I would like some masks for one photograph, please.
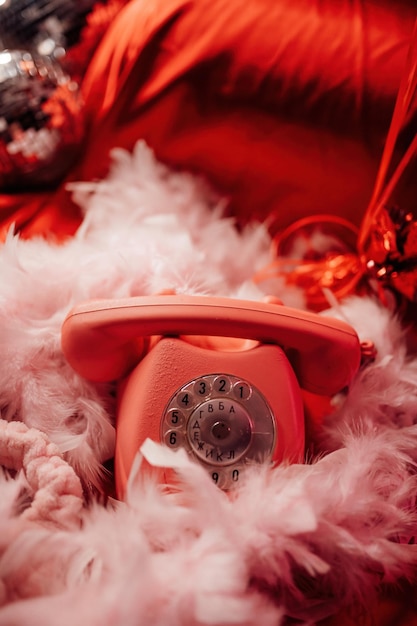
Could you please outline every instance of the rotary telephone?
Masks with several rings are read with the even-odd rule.
[[[344,322],[272,303],[200,296],[163,295],[115,300],[90,302],[71,311],[64,322],[62,330],[62,347],[69,364],[86,379],[99,382],[118,380],[118,411],[116,431],[115,470],[117,495],[122,498],[135,455],[147,437],[162,442],[171,449],[183,448],[205,467],[219,487],[227,490],[238,482],[245,467],[260,462],[301,461],[304,451],[304,417],[300,387],[317,394],[333,395],[347,386],[358,369],[361,355],[360,343],[354,330]]]

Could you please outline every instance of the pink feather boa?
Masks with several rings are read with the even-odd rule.
[[[205,472],[182,455],[171,453],[149,442],[138,457],[125,502],[103,501],[93,497],[103,480],[102,462],[112,456],[114,443],[114,410],[111,385],[92,385],[71,371],[60,351],[60,325],[74,303],[94,298],[151,294],[168,288],[187,293],[202,293],[257,299],[265,295],[250,281],[254,272],[269,261],[269,238],[262,226],[251,226],[238,234],[231,220],[222,217],[223,202],[189,175],[174,173],[155,161],[151,152],[140,142],[132,154],[116,150],[111,175],[99,184],[74,184],[74,193],[85,210],[84,222],[74,238],[60,246],[41,240],[22,241],[12,233],[0,250],[0,411],[0,459],[5,471],[1,481],[0,626],[145,624],[149,626],[202,625],[277,626],[291,616],[310,624],[348,605],[368,604],[385,587],[416,578],[417,547],[408,542],[416,535],[417,361],[408,355],[404,332],[397,318],[370,298],[352,298],[330,312],[348,319],[362,339],[373,340],[379,352],[375,361],[359,373],[347,394],[333,399],[333,410],[324,423],[318,457],[308,463],[253,471],[230,498],[213,485]],[[174,467],[183,488],[175,495],[140,473],[142,454],[152,464]],[[273,290],[287,305],[303,307],[302,295],[277,282]]]

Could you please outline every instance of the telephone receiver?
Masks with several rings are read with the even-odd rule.
[[[360,366],[361,348],[357,333],[347,324],[338,320],[272,303],[202,296],[162,295],[90,302],[74,308],[65,319],[62,329],[62,348],[67,361],[81,375],[89,380],[99,382],[118,380],[118,407],[115,460],[116,489],[119,497],[123,497],[130,470],[137,452],[147,437],[162,442],[172,449],[185,448],[194,459],[202,464],[221,488],[229,489],[240,480],[246,467],[262,462],[300,461],[304,453],[304,416],[300,387],[315,394],[331,396],[348,386]],[[224,349],[207,346],[203,336],[241,339],[237,346],[224,338]]]

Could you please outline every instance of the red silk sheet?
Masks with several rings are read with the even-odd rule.
[[[304,216],[319,213],[338,214],[359,225],[370,198],[411,35],[416,11],[413,4],[336,0],[155,0],[131,0],[110,25],[88,66],[83,86],[87,132],[78,161],[68,175],[68,180],[90,180],[106,176],[112,147],[132,148],[138,139],[144,139],[155,150],[157,157],[170,165],[203,175],[230,200],[229,211],[242,222],[267,219],[273,232]],[[73,233],[81,219],[63,182],[57,189],[34,194],[0,195],[0,224],[4,232],[13,221],[24,236],[53,233],[60,237]]]

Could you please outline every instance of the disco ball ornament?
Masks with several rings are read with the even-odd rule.
[[[4,49],[27,49],[43,55],[49,55],[60,59],[71,46],[77,42],[88,15],[96,0],[0,0],[0,46]]]
[[[0,190],[23,191],[55,184],[65,175],[77,156],[83,132],[81,98],[77,84],[65,73],[57,60],[47,56],[40,56],[26,50],[3,50],[0,54]]]

